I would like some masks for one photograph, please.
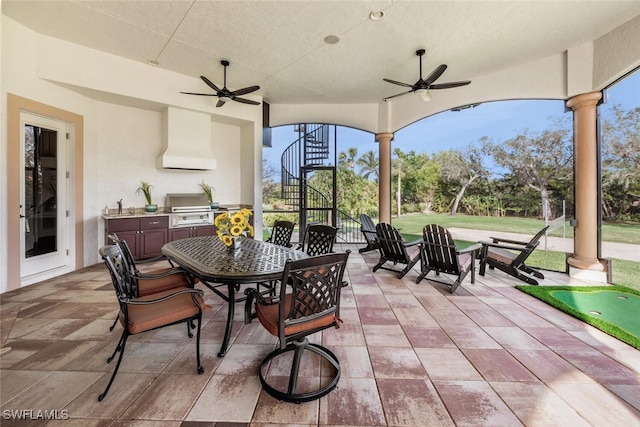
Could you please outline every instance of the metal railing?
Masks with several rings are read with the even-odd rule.
[[[281,158],[281,195],[287,205],[295,206],[299,206],[299,196],[300,170],[302,166],[322,164],[322,162],[328,158],[330,152],[329,148],[330,134],[329,125],[307,124],[301,124],[296,127],[299,135],[298,139],[290,144],[283,152]]]

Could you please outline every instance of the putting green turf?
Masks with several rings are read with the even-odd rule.
[[[640,293],[628,288],[617,286],[575,287],[533,286],[517,286],[518,289],[535,297],[575,317],[580,319],[617,338],[635,347],[640,349]]]

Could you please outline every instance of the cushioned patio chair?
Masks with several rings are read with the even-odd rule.
[[[132,254],[126,240],[119,238],[116,233],[108,234],[109,239],[113,241],[115,245],[118,245],[124,257],[124,261],[130,276],[132,283],[132,294],[136,297],[142,297],[159,292],[182,287],[193,287],[196,280],[188,275],[184,270],[178,267],[172,266],[144,272],[140,272]],[[117,323],[117,317],[109,329],[112,331]]]
[[[265,298],[253,288],[245,290],[247,297],[245,309],[245,323],[250,323],[256,316],[264,328],[272,335],[278,338],[278,347],[266,356],[259,367],[259,377],[264,390],[276,399],[298,403],[317,399],[331,392],[337,385],[341,372],[339,360],[333,352],[319,344],[309,343],[308,336],[329,328],[338,328],[342,322],[339,317],[342,280],[349,254],[349,250],[344,253],[334,253],[316,256],[296,261],[287,260],[280,283],[288,283],[287,287],[281,285],[278,297]],[[307,358],[316,354],[315,361],[318,375],[322,369],[321,378],[314,378],[314,384],[307,381],[298,381],[302,359],[312,364],[315,360]],[[287,367],[288,376],[281,372],[280,367]]]
[[[381,268],[398,273],[398,278],[404,277],[415,265],[420,259],[420,246],[423,239],[419,239],[409,243],[405,242],[398,230],[389,224],[385,223],[378,223],[376,226],[376,231],[379,247],[380,257],[379,261],[373,268],[374,272]],[[405,265],[404,269],[398,270],[399,269],[384,266],[388,262],[394,263],[392,265],[401,264]]]
[[[454,293],[458,287],[463,281],[469,272],[471,272],[471,284],[475,283],[475,260],[481,248],[481,244],[474,244],[462,250],[458,249],[449,231],[443,227],[436,224],[428,224],[423,229],[423,241],[421,255],[421,272],[415,282],[418,283],[427,276],[429,272],[433,271],[438,275],[441,273],[456,276],[456,279],[452,282],[448,282],[432,279],[427,279],[449,286],[451,293]]]
[[[185,287],[166,290],[140,297],[136,296],[134,289],[123,254],[118,245],[110,245],[101,247],[99,252],[109,271],[119,304],[120,309],[118,318],[123,327],[123,333],[112,355],[106,360],[109,364],[118,352],[120,353],[113,373],[103,393],[99,395],[98,400],[102,401],[107,394],[118,372],[125,350],[126,343],[129,336],[140,333],[184,322],[188,324],[189,337],[192,337],[189,326],[192,322],[196,321],[196,369],[199,374],[204,372],[200,359],[200,335],[202,312],[205,307],[202,290]]]
[[[295,226],[294,222],[283,220],[276,220],[273,225],[271,235],[266,241],[277,245],[289,248],[293,245],[290,243]],[[266,287],[272,295],[275,295],[275,288],[278,282],[279,281],[271,281],[269,282],[257,282],[257,288],[259,291],[261,287]]]
[[[530,255],[538,247],[541,237],[547,232],[548,226],[546,226],[535,235],[530,241],[526,242],[501,238],[491,237],[492,241],[481,241],[482,246],[480,270],[480,275],[484,276],[487,264],[491,270],[496,268],[531,285],[538,285],[538,279],[544,279],[544,275],[537,270],[527,266],[525,262]]]
[[[280,246],[288,247],[292,246],[290,242],[295,227],[295,223],[290,221],[282,220],[276,220],[273,225],[271,235],[266,241]]]
[[[319,224],[308,224],[305,231],[302,242],[295,248],[306,253],[310,256],[315,256],[330,253],[333,251],[333,247],[337,233],[337,228],[329,225]]]
[[[364,248],[360,248],[358,252],[362,253],[378,249],[379,245],[377,240],[377,236],[374,222],[372,220],[369,216],[363,213],[364,214],[360,214],[361,231],[364,237],[367,244]]]

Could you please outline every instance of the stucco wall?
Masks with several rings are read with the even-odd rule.
[[[222,204],[253,204],[261,199],[261,163],[252,157],[261,158],[262,112],[261,107],[249,107],[230,103],[217,110],[209,98],[180,95],[179,91],[197,87],[201,82],[197,80],[37,34],[2,15],[2,122],[6,123],[6,96],[11,93],[81,115],[84,119],[84,168],[80,172],[84,179],[84,217],[77,219],[84,222],[84,266],[99,262],[97,250],[103,244],[104,222],[99,215],[106,204],[113,209],[121,198],[125,207],[144,205],[144,200],[135,193],[140,180],[147,180],[155,186],[154,201],[163,206],[166,192],[199,192],[198,183],[204,180],[215,188],[215,198]],[[168,105],[211,114],[211,149],[217,160],[217,169],[209,171],[157,169],[155,160],[161,150],[162,110]],[[0,293],[20,285],[8,282],[6,271],[8,251],[16,251],[18,247],[2,237],[0,247]],[[3,207],[7,205],[6,169],[7,135],[3,131],[0,146],[2,172],[0,198]],[[7,236],[7,212],[3,210],[3,220],[0,224],[0,237]]]

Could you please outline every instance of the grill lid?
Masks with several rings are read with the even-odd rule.
[[[171,211],[177,213],[210,211],[211,209],[210,204],[206,196],[201,193],[171,193],[166,195],[165,205],[169,207]]]

